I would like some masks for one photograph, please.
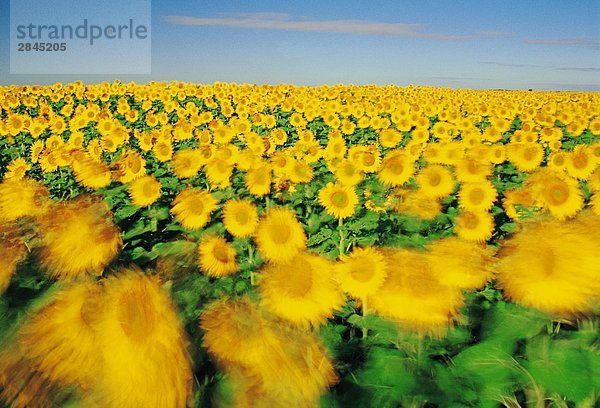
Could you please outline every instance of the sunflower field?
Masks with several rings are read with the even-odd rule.
[[[13,407],[520,407],[592,407],[600,405],[600,93],[459,90],[408,86],[326,86],[318,87],[172,83],[126,84],[118,82],[89,85],[81,83],[0,87],[0,406]]]

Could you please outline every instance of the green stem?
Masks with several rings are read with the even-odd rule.
[[[251,286],[252,286],[256,285],[255,280],[255,276],[253,268],[253,262],[254,264],[253,257],[253,247],[251,243],[249,243],[248,246],[248,262],[251,266],[252,268],[250,272],[250,280]]]
[[[365,296],[362,300],[362,312],[363,318],[366,318],[368,312],[367,305],[367,299]],[[368,334],[368,329],[364,326],[363,325],[362,332],[362,337],[363,339],[367,338]],[[366,323],[366,320],[363,322]]]
[[[338,223],[338,228],[340,236],[339,249],[339,255],[340,257],[345,254],[344,247],[344,238],[343,223],[343,219],[341,218],[339,218]]]

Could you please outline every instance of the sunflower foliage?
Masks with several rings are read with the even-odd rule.
[[[281,407],[594,406],[600,404],[600,101],[597,93],[478,91],[421,87],[365,86],[306,87],[176,83],[124,84],[118,82],[89,85],[80,83],[0,88],[0,404],[12,407],[49,406]]]

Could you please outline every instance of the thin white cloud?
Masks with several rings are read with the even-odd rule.
[[[577,37],[575,38],[546,39],[527,39],[525,42],[529,44],[533,44],[555,46],[564,46],[581,47],[590,48],[596,50],[600,50],[600,40],[594,38],[584,37]]]
[[[280,13],[236,13],[217,18],[205,18],[186,16],[163,16],[164,20],[172,24],[206,26],[219,26],[250,29],[260,29],[314,32],[349,33],[368,35],[393,36],[420,38],[444,41],[459,41],[468,39],[468,36],[439,34],[424,32],[421,24],[392,23],[358,20],[294,20],[288,14]]]
[[[499,37],[512,36],[513,34],[512,32],[498,31],[482,31],[478,33],[478,35],[488,37]]]
[[[521,64],[512,63],[508,63],[493,61],[481,61],[480,63],[488,65],[493,65],[502,67],[519,68],[537,68],[554,70],[561,71],[591,72],[600,72],[600,67],[560,67],[552,65]]]

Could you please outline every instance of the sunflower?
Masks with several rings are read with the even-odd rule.
[[[202,238],[198,248],[198,257],[201,268],[207,275],[214,277],[221,277],[234,274],[239,271],[239,266],[236,260],[236,251],[223,237],[210,235],[207,235]]]
[[[522,230],[503,242],[496,267],[498,281],[507,296],[512,300],[527,307],[533,307],[554,314],[560,315],[590,311],[596,298],[600,295],[600,253],[597,246],[600,239],[598,218],[590,217],[583,217],[568,221],[545,219],[523,225]]]
[[[50,295],[41,309],[34,314],[19,330],[19,342],[25,353],[26,358],[33,361],[37,370],[47,377],[59,383],[64,387],[74,385],[89,387],[95,382],[94,377],[99,361],[97,350],[97,335],[92,326],[93,322],[93,311],[96,307],[100,292],[100,287],[91,281],[85,280],[80,282],[64,285]]]
[[[396,150],[390,152],[386,155],[378,174],[378,178],[385,184],[391,186],[399,186],[407,182],[413,175],[415,171],[414,163],[414,159],[407,155],[401,150]]]
[[[24,158],[20,157],[12,161],[7,165],[6,170],[7,170],[4,176],[5,179],[23,179],[25,176],[27,171],[31,169],[31,165],[26,162]]]
[[[12,276],[16,270],[17,266],[26,256],[28,251],[17,224],[13,222],[0,222],[0,295],[5,291],[9,284]]]
[[[124,270],[104,281],[104,293],[102,297],[102,308],[98,311],[94,321],[95,330],[99,333],[96,352],[102,356],[101,373],[95,377],[94,386],[85,393],[82,402],[84,406],[104,406],[137,407],[152,406],[185,407],[191,394],[193,380],[191,359],[187,351],[187,341],[176,311],[167,293],[163,291],[157,278],[147,276],[136,270]]]
[[[199,189],[189,188],[179,193],[173,201],[171,210],[170,211],[178,222],[186,228],[191,229],[197,229],[201,228],[209,222],[211,213],[216,209],[218,202],[210,193]]]
[[[108,166],[102,162],[94,159],[89,154],[81,152],[83,153],[75,155],[72,165],[72,168],[76,179],[82,186],[93,189],[98,189],[108,186],[112,180],[111,172]]]
[[[356,155],[356,162],[361,170],[366,173],[372,173],[376,172],[379,167],[381,163],[381,159],[379,151],[376,145],[369,145],[367,146],[354,146],[351,150],[355,149]],[[349,157],[352,155],[349,153]]]
[[[387,267],[384,256],[374,247],[369,247],[365,248],[354,248],[351,254],[342,256],[340,260],[336,265],[336,273],[339,280],[341,289],[356,298],[364,299],[368,296],[372,295],[382,286],[387,274]]]
[[[544,149],[538,142],[532,142],[534,143],[512,144],[507,145],[507,158],[519,171],[530,172],[538,168],[540,165],[544,157]]]
[[[535,200],[543,208],[549,211],[555,217],[559,219],[564,219],[573,216],[579,212],[583,206],[584,202],[582,192],[577,181],[566,175],[546,168],[539,170],[528,178],[525,183],[526,187],[531,190]]]
[[[442,165],[430,164],[423,167],[417,175],[416,180],[424,197],[435,198],[441,198],[450,195],[454,190],[456,183],[450,171]]]
[[[565,151],[557,151],[552,153],[548,157],[547,162],[547,166],[552,169],[556,171],[565,171],[567,163],[568,157]]]
[[[489,163],[484,163],[477,160],[469,157],[465,157],[465,158],[457,162],[455,166],[455,174],[458,181],[463,182],[477,182],[487,178],[492,172]]]
[[[592,155],[590,149],[587,145],[579,145],[574,148],[574,150],[567,155],[566,166],[566,171],[571,177],[586,181],[590,176],[596,167],[598,162]]]
[[[391,202],[394,210],[398,213],[420,218],[427,220],[433,220],[441,213],[442,207],[438,199],[433,199],[430,197],[423,195],[421,190],[397,189],[393,193]]]
[[[233,171],[233,165],[227,164],[223,159],[214,158],[209,160],[205,167],[205,173],[212,187],[217,188],[227,188],[231,183],[230,179]]]
[[[89,196],[80,196],[74,200],[57,204],[53,211],[41,217],[38,222],[38,231],[41,242],[41,247],[39,253],[41,265],[54,276],[61,279],[71,279],[87,274],[101,275],[105,266],[117,255],[122,246],[122,240],[120,231],[114,224],[108,207],[104,202]]]
[[[173,156],[173,148],[170,142],[166,141],[162,141],[154,145],[152,149],[157,160],[161,162],[165,162],[170,161]]]
[[[494,250],[489,247],[472,242],[463,240],[457,237],[449,237],[432,241],[426,245],[426,256],[427,264],[433,274],[441,284],[452,287],[469,290],[481,289],[492,276],[493,258]]]
[[[268,260],[275,263],[280,263],[289,261],[302,250],[306,247],[306,236],[301,224],[298,221],[294,212],[287,208],[281,207],[268,209],[266,214],[260,221],[255,234],[255,239],[258,249],[265,257]]]
[[[270,358],[274,354],[284,352],[284,344],[277,334],[277,324],[267,318],[256,302],[246,295],[233,300],[222,298],[207,305],[200,317],[200,326],[203,331],[203,345],[220,362],[228,365],[233,364],[238,364],[248,367],[256,367],[265,363],[265,357]]]
[[[518,220],[526,216],[526,212],[535,211],[535,199],[530,189],[518,188],[520,189],[512,189],[504,191],[503,207],[507,216],[514,220]]]
[[[347,186],[354,186],[358,184],[362,181],[364,177],[364,173],[360,169],[354,162],[348,159],[344,159],[337,167],[334,172],[337,180],[340,183]]]
[[[269,264],[261,271],[259,283],[262,303],[267,311],[298,326],[316,326],[326,321],[328,317],[332,316],[334,310],[339,309],[343,303],[343,299],[337,283],[333,277],[333,263],[321,256],[307,253],[301,253],[288,262],[279,264]]]
[[[13,221],[23,216],[37,217],[46,213],[52,203],[50,199],[48,190],[42,185],[31,179],[11,179],[0,182],[0,221]]]
[[[251,201],[245,200],[228,200],[223,207],[223,223],[228,232],[235,237],[247,237],[252,235],[256,230],[258,223],[258,213],[255,205]]]
[[[158,200],[161,195],[161,184],[153,175],[147,175],[133,181],[129,186],[129,194],[133,204],[139,207],[145,207],[149,206]]]
[[[296,183],[307,183],[311,181],[313,177],[314,172],[312,167],[308,163],[303,160],[297,159],[293,159],[290,163],[287,174],[291,182]]]
[[[126,151],[115,164],[117,168],[116,172],[116,177],[118,181],[124,184],[128,183],[146,174],[145,161],[139,153],[134,151]]]
[[[459,237],[468,241],[484,242],[491,238],[494,227],[494,219],[488,212],[482,211],[475,211],[463,210],[454,220],[454,231]]]
[[[368,307],[379,315],[391,318],[397,321],[405,328],[423,334],[427,333],[441,335],[443,331],[453,319],[457,317],[459,309],[464,301],[459,289],[441,283],[436,275],[429,267],[426,254],[422,251],[411,249],[398,249],[384,248],[380,251],[384,254],[387,273],[385,279],[378,289],[367,298]]]
[[[382,147],[391,148],[395,148],[402,139],[402,134],[396,129],[389,128],[382,130],[379,134],[379,142]]]
[[[465,183],[461,185],[458,195],[458,202],[460,207],[472,211],[487,211],[492,207],[497,196],[497,192],[493,185],[488,180],[475,183]]]
[[[254,163],[254,166],[248,170],[245,176],[245,183],[246,187],[251,194],[257,197],[261,197],[268,194],[271,190],[272,176],[271,165],[264,161]]]
[[[339,184],[329,183],[319,191],[318,199],[320,204],[323,205],[329,214],[339,219],[350,217],[355,213],[358,202],[358,197],[354,187],[346,187]]]

